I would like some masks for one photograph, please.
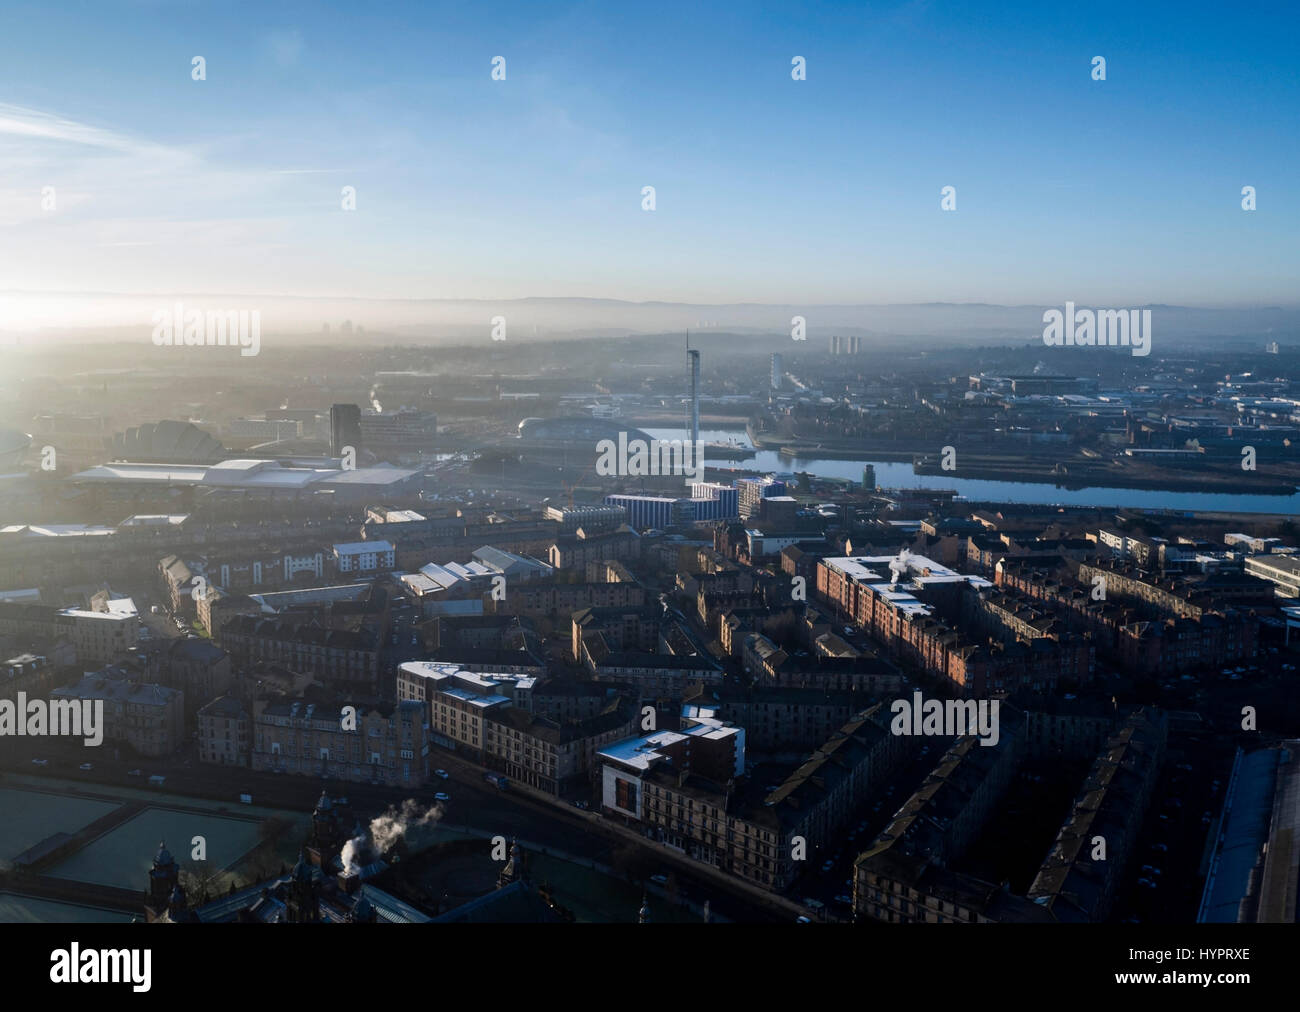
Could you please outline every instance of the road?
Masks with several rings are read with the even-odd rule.
[[[543,800],[517,787],[501,791],[487,783],[480,768],[440,749],[432,761],[451,775],[446,781],[435,776],[428,785],[416,790],[337,781],[200,764],[184,754],[157,760],[115,756],[111,744],[91,749],[76,743],[44,739],[33,749],[30,741],[3,766],[25,774],[73,781],[110,792],[121,787],[149,789],[148,776],[163,775],[167,778],[159,793],[214,800],[238,809],[240,793],[251,793],[255,806],[293,811],[312,811],[323,785],[333,797],[346,796],[353,811],[364,821],[409,798],[435,805],[434,792],[450,794],[443,819],[450,825],[467,826],[493,836],[522,837],[549,850],[624,869],[634,881],[646,882],[652,874],[671,871],[678,895],[701,905],[706,899],[715,913],[732,921],[749,922],[789,920],[762,895],[752,895],[747,884],[720,879],[701,866],[599,816],[556,801]],[[31,758],[45,759],[47,766],[32,766]],[[90,771],[78,769],[86,761],[93,765]]]

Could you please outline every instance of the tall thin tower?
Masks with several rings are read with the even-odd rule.
[[[692,450],[698,445],[700,436],[700,393],[699,389],[700,373],[700,352],[689,348],[689,331],[687,337],[687,351],[690,370],[690,435]]]

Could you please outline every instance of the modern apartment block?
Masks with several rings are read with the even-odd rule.
[[[1265,580],[1274,585],[1276,596],[1290,598],[1300,597],[1300,558],[1290,555],[1267,554],[1269,555],[1255,555],[1247,557],[1244,565],[1246,574]]]
[[[385,572],[393,569],[396,563],[395,547],[391,542],[384,540],[368,540],[359,542],[336,544],[332,547],[333,555],[337,569],[340,574],[359,574]]]

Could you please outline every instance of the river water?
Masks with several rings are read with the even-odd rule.
[[[861,482],[865,464],[874,465],[877,485],[887,489],[924,488],[950,489],[969,500],[1076,506],[1095,506],[1188,511],[1222,511],[1300,514],[1300,496],[1184,492],[1096,487],[1073,490],[1052,485],[914,474],[910,463],[783,456],[774,450],[759,450],[755,456],[739,460],[713,460],[706,455],[706,465],[723,469],[754,470],[766,473],[806,471],[821,477],[848,479]],[[744,430],[714,429],[701,431],[701,438],[707,442],[734,441],[745,447],[753,447]],[[686,429],[644,428],[651,437],[666,440],[687,438]]]

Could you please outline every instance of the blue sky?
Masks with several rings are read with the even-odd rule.
[[[0,290],[233,293],[464,298],[575,296],[694,302],[952,302],[1241,305],[1296,305],[1300,87],[1295,8],[1104,4],[584,4],[9,3],[0,12]],[[1257,187],[1258,211],[1240,209],[1242,186]],[[956,187],[957,211],[940,211],[941,187]],[[807,81],[791,81],[792,56],[807,58]],[[356,187],[357,211],[340,210],[340,189]],[[641,187],[656,187],[657,210],[641,210]],[[207,80],[191,81],[192,56],[205,57]],[[1091,80],[1093,56],[1107,58],[1107,80]],[[491,59],[506,57],[507,80],[491,80]],[[55,186],[55,210],[41,209],[41,187]]]

